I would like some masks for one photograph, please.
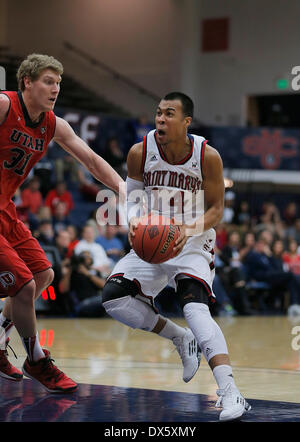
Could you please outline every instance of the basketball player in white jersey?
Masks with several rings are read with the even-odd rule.
[[[199,366],[201,352],[206,358],[219,388],[217,392],[219,399],[216,406],[222,407],[219,419],[223,421],[238,419],[251,408],[240,393],[233,378],[226,342],[221,330],[210,314],[209,303],[214,301],[212,286],[214,274],[213,251],[215,240],[215,226],[223,219],[224,185],[222,161],[217,151],[206,144],[206,139],[187,133],[193,117],[193,102],[187,95],[175,91],[165,96],[158,105],[155,119],[156,129],[148,133],[143,142],[136,144],[130,149],[127,160],[128,169],[127,188],[128,197],[133,190],[144,190],[149,198],[154,191],[165,189],[183,195],[198,195],[201,190],[204,195],[205,210],[198,214],[199,218],[186,220],[188,214],[184,214],[181,224],[174,218],[180,229],[180,235],[175,246],[176,256],[162,264],[150,264],[140,259],[133,250],[117,263],[104,288],[102,298],[106,312],[115,319],[131,327],[153,332],[174,342],[184,365],[183,379],[187,382],[194,376]],[[175,288],[177,298],[183,309],[184,316],[190,329],[180,327],[170,320],[161,316],[153,307],[153,298],[169,284]],[[139,219],[137,215],[129,218],[129,241],[131,241]],[[159,213],[168,215],[169,206],[162,207]],[[128,202],[129,215],[131,207]]]

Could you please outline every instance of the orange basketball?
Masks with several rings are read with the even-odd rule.
[[[171,223],[171,220],[160,215],[148,215],[141,218],[141,221],[134,231],[135,235],[132,242],[134,250],[139,257],[145,261],[150,263],[157,264],[162,263],[172,258],[175,254],[173,250],[176,241],[180,234],[179,228],[175,225]]]

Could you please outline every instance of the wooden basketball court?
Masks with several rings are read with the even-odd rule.
[[[34,382],[27,379],[17,383],[0,379],[0,422],[11,421],[90,421],[106,422],[185,421],[217,421],[220,410],[213,408],[217,398],[215,381],[204,358],[194,379],[187,384],[183,383],[181,361],[172,343],[156,335],[138,330],[132,330],[109,318],[83,319],[39,318],[38,323],[40,339],[43,346],[49,349],[58,366],[80,384],[78,390],[70,395],[50,395]],[[246,421],[300,421],[300,318],[293,321],[284,316],[268,317],[245,317],[215,318],[226,336],[237,385],[252,406],[252,410],[242,418]],[[11,333],[11,344],[18,357],[17,361],[10,351],[9,360],[20,369],[26,354],[15,330]],[[184,325],[184,319],[174,319],[178,323]]]

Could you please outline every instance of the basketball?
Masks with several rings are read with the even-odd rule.
[[[160,215],[148,215],[141,218],[141,221],[134,231],[135,235],[132,241],[133,249],[140,258],[147,262],[155,264],[162,263],[172,258],[175,254],[173,250],[176,241],[180,234],[179,228],[175,225],[171,223],[171,220]]]

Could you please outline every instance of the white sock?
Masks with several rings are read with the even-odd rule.
[[[0,316],[0,327],[4,328],[5,332],[5,338],[6,340],[9,336],[10,332],[11,332],[14,325],[13,321],[9,319],[6,318],[1,311]]]
[[[163,329],[158,333],[159,336],[172,340],[177,337],[181,337],[185,335],[186,331],[186,329],[177,325],[177,324],[166,318],[164,318],[167,322]]]
[[[227,365],[218,365],[220,366],[216,366],[213,370],[213,374],[217,383],[218,387],[221,389],[225,389],[225,387],[229,384],[231,384],[235,386],[234,378],[233,377],[232,370],[231,366]]]
[[[35,362],[42,358],[45,358],[45,355],[39,342],[38,333],[36,333],[36,336],[25,338],[21,337],[22,342],[28,357],[28,358],[31,362],[35,361]]]

